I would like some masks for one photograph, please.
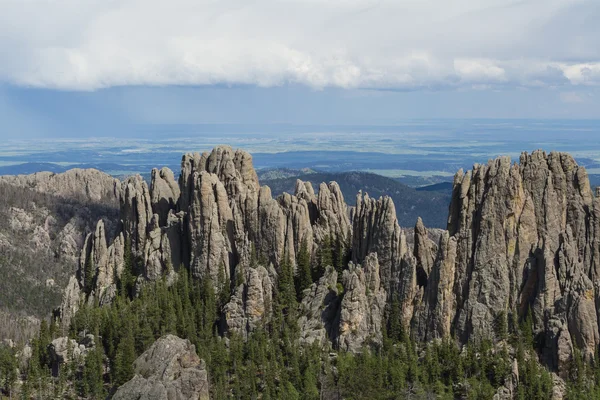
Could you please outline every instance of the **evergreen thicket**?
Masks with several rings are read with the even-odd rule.
[[[453,338],[423,344],[414,342],[400,322],[401,311],[398,300],[392,301],[385,315],[383,345],[365,348],[356,355],[317,345],[303,346],[299,344],[298,301],[302,293],[312,282],[309,271],[313,266],[304,242],[298,254],[296,274],[291,261],[286,256],[278,271],[279,280],[274,294],[271,317],[246,340],[235,334],[222,332],[222,309],[231,291],[223,275],[215,286],[210,278],[194,279],[181,267],[178,279],[170,286],[165,279],[146,284],[136,296],[132,296],[135,261],[127,254],[125,271],[121,278],[119,293],[112,303],[103,307],[93,304],[84,305],[72,319],[69,336],[76,338],[83,332],[94,335],[97,346],[80,363],[62,364],[57,376],[52,376],[47,344],[55,337],[60,336],[55,324],[43,323],[38,336],[33,343],[33,355],[26,373],[27,378],[20,390],[22,398],[52,396],[103,399],[117,387],[132,378],[134,360],[158,338],[169,333],[188,339],[195,345],[199,356],[207,362],[213,399],[371,399],[438,398],[491,399],[499,387],[512,379],[514,358],[518,363],[519,384],[516,389],[518,399],[547,399],[551,397],[552,381],[550,373],[537,361],[529,312],[518,323],[508,324],[506,314],[498,315],[496,327],[500,342],[483,341],[469,344],[460,349]],[[583,360],[579,351],[570,368],[568,399],[581,399],[600,394],[600,368]],[[12,393],[17,378],[14,351],[0,346],[0,387],[5,395]],[[333,260],[332,251],[319,253],[317,263]]]

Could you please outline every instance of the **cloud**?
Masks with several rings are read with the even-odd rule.
[[[337,87],[411,90],[471,87],[600,85],[600,29],[596,23],[600,15],[596,0],[525,0],[514,3],[505,0],[457,1],[426,0],[195,0],[1,0],[3,11],[0,16],[0,80],[16,85],[73,90],[87,90],[126,85],[179,85],[246,84],[268,87],[286,84],[301,84],[316,88]]]
[[[584,102],[584,99],[582,95],[578,93],[574,92],[561,92],[560,94],[560,98],[563,103],[572,104],[579,104]]]

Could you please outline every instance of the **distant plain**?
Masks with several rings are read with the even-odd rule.
[[[470,168],[476,163],[484,163],[498,155],[509,155],[516,162],[522,150],[530,152],[539,148],[549,151],[563,151],[571,153],[579,164],[587,168],[593,185],[600,185],[600,121],[590,120],[414,120],[398,125],[357,126],[347,125],[324,126],[304,125],[161,125],[139,126],[129,132],[107,132],[104,136],[88,139],[69,139],[53,138],[41,139],[32,144],[30,140],[7,140],[0,143],[0,174],[14,174],[29,173],[45,170],[60,172],[70,168],[97,168],[115,176],[123,176],[137,173],[148,174],[152,168],[166,166],[178,172],[182,153],[207,151],[220,144],[226,144],[249,151],[253,155],[255,167],[260,170],[288,168],[293,169],[307,168],[325,172],[366,171],[397,179],[411,186],[420,186],[450,181],[457,170]]]

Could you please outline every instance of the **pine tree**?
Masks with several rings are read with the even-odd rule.
[[[497,337],[500,340],[504,340],[508,339],[508,321],[506,312],[503,310],[496,316],[495,325],[495,329]]]
[[[227,278],[226,271],[226,267],[223,262],[220,269],[219,267],[218,278],[218,285],[219,289],[218,298],[218,310],[222,309],[223,306],[229,302],[231,294],[230,283],[229,279]]]
[[[213,330],[217,317],[217,301],[212,281],[208,276],[201,279],[200,283],[196,286],[197,299],[194,303],[196,306],[196,311],[199,336],[203,340],[209,340],[213,334]]]
[[[278,293],[277,293],[279,304],[284,311],[284,315],[288,315],[294,311],[297,305],[296,294],[294,287],[293,273],[292,266],[286,253],[280,266],[278,285]]]
[[[15,355],[13,349],[6,346],[0,345],[0,389],[9,394],[9,398],[12,397],[12,390],[15,383],[17,379],[17,363]]]
[[[38,339],[36,343],[38,347],[39,365],[43,367],[46,367],[50,365],[50,357],[48,351],[48,347],[52,340],[50,332],[47,321],[43,319],[40,325],[40,331],[38,337]]]
[[[533,321],[530,307],[528,307],[525,315],[521,322],[520,327],[521,336],[522,340],[525,344],[527,349],[533,348],[534,343],[533,332]]]
[[[405,337],[405,333],[402,326],[402,314],[401,310],[400,303],[396,296],[392,301],[388,315],[387,328],[387,334],[390,339],[397,341],[404,342],[406,338]]]
[[[116,386],[120,386],[132,378],[134,373],[133,366],[136,356],[133,330],[131,324],[132,323],[125,323],[125,331],[117,347],[115,361],[113,380]]]
[[[300,395],[292,383],[288,381],[284,383],[282,389],[280,398],[290,400],[298,400],[300,399]]]
[[[90,294],[93,288],[94,271],[92,258],[90,253],[90,257],[87,257],[85,262],[84,269],[84,292],[88,294]]]
[[[317,384],[316,368],[314,365],[310,365],[305,368],[303,375],[302,383],[303,393],[303,398],[309,400],[319,400],[319,390]]]
[[[127,237],[124,248],[123,269],[120,278],[117,280],[119,293],[121,296],[125,296],[132,297],[135,284],[134,265],[134,258],[132,250],[131,240]]]
[[[343,240],[340,235],[337,235],[335,242],[335,251],[333,252],[334,260],[334,267],[338,272],[342,272],[346,266],[348,261],[346,251],[346,246]]]
[[[301,246],[299,250],[297,262],[296,289],[297,298],[300,302],[304,290],[312,285],[313,281],[311,268],[310,257],[306,238],[302,240]]]
[[[319,269],[315,270],[316,276],[313,277],[313,281],[317,281],[323,274],[327,266],[334,266],[332,245],[330,235],[325,235],[321,243],[319,251]]]
[[[97,346],[89,352],[85,358],[85,361],[83,369],[83,391],[82,396],[93,399],[103,399],[105,396],[105,391],[103,385],[103,356],[101,346]]]

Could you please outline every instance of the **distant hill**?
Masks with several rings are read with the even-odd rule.
[[[43,171],[47,171],[57,173],[65,172],[69,167],[62,166],[54,163],[39,163],[34,162],[30,163],[26,163],[13,165],[4,166],[0,166],[0,175],[23,175],[30,174]]]
[[[256,171],[260,181],[287,178],[311,174],[317,172],[309,168],[296,169],[282,168],[267,168],[263,169],[260,169]]]
[[[137,165],[126,165],[111,163],[74,163],[67,166],[55,163],[35,162],[28,162],[19,164],[0,166],[0,175],[27,175],[39,172],[44,172],[61,173],[74,168],[87,169],[95,169],[117,177],[124,177],[140,173],[146,173],[149,177],[149,172],[153,166]],[[179,171],[179,165],[168,165],[174,171]]]
[[[430,185],[429,185],[416,188],[417,191],[440,192],[444,192],[449,193],[451,194],[453,187],[453,183],[451,182],[443,182]]]
[[[332,173],[319,172],[278,179],[261,179],[261,185],[265,184],[270,187],[274,196],[278,195],[284,192],[294,193],[296,179],[311,182],[316,192],[321,182],[337,181],[347,203],[351,205],[355,204],[356,195],[360,189],[376,198],[380,196],[388,195],[393,199],[400,225],[404,227],[412,227],[420,215],[427,227],[436,228],[446,228],[448,210],[451,194],[445,191],[417,190],[399,182],[394,179],[371,173],[361,172],[336,172]]]
[[[600,186],[600,175],[598,174],[590,174],[589,176],[590,184],[592,188]]]

